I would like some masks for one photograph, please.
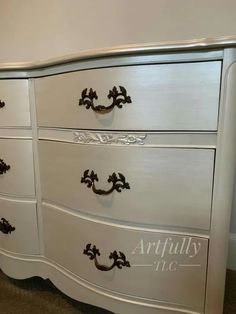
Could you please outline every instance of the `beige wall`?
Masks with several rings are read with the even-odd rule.
[[[230,0],[0,0],[0,62],[19,61],[30,61],[75,53],[82,50],[118,45],[149,42],[195,38],[211,37],[236,34],[236,0]]]
[[[128,44],[211,37],[236,35],[236,0],[0,0],[0,62],[32,61],[46,59],[77,52],[83,50]],[[236,206],[235,204],[231,229],[236,233]]]

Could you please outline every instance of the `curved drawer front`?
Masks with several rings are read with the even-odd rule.
[[[191,228],[209,229],[211,204],[214,158],[214,150],[200,149],[145,148],[141,147],[109,147],[101,145],[84,145],[42,141],[39,146],[42,193],[43,198],[74,209],[120,220],[157,225],[167,225]],[[126,180],[121,180],[116,183],[107,182],[108,178],[115,172],[119,180],[119,172],[124,176]],[[85,180],[92,181],[92,169],[97,175],[98,181],[94,180],[95,193],[92,186],[88,187]],[[122,185],[120,193],[115,189],[106,195],[113,186]],[[89,170],[86,180],[85,170]]]
[[[24,201],[18,201],[0,198],[0,247],[8,251],[23,254],[38,254],[39,252],[38,238],[37,223],[36,210],[36,206],[35,202]]]
[[[198,311],[202,314],[204,303],[208,240],[191,236],[179,236],[167,233],[147,232],[125,229],[85,220],[62,211],[52,206],[45,205],[43,209],[43,215],[45,235],[45,255],[89,282],[113,291],[133,296],[145,298]],[[116,266],[111,267],[116,259],[116,263],[124,260],[126,265],[120,269]],[[100,257],[93,248],[93,244],[100,252]],[[109,254],[117,250],[118,259],[115,258],[116,253]],[[96,255],[96,260],[89,258]],[[90,248],[86,248],[87,244],[91,244]],[[107,271],[100,271],[101,267]],[[128,267],[127,261],[132,266]]]
[[[0,127],[10,127],[31,126],[30,117],[29,103],[28,84],[28,80],[0,80]]]
[[[0,139],[0,169],[4,172],[0,174],[0,193],[21,196],[35,196],[34,181],[33,153],[32,150],[32,140]]]
[[[89,70],[43,78],[35,79],[35,87],[38,122],[40,126],[98,129],[157,130],[217,130],[218,107],[220,86],[221,62],[215,61],[213,62],[203,62],[176,64],[171,64],[136,66]],[[107,107],[113,104],[114,108],[107,112],[98,105]],[[123,99],[122,108],[118,108],[116,99]],[[126,88],[120,90],[119,86]],[[86,105],[91,108],[86,110]],[[117,86],[117,90],[112,89]],[[93,91],[89,93],[91,87]]]

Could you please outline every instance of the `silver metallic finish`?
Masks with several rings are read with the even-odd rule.
[[[75,72],[35,79],[35,92],[38,126],[43,127],[98,129],[103,130],[144,130],[144,132],[148,130],[197,131],[217,131],[219,98],[221,71],[221,61],[211,61],[209,62],[180,63],[145,65],[101,69]],[[79,101],[82,91],[86,88],[95,90],[98,96],[96,105],[110,106],[112,100],[107,98],[109,91],[114,86],[124,86],[132,102],[124,105],[123,108],[114,108],[110,113],[98,114],[91,110],[79,105]]]
[[[0,177],[1,182],[0,187],[0,193],[16,196],[29,197],[35,196],[34,179],[33,161],[32,148],[32,140],[10,139],[0,139],[0,158],[4,160],[11,167],[9,171],[5,174]]]
[[[190,310],[202,313],[204,306],[205,284],[207,250],[208,240],[192,237],[153,233],[143,233],[139,231],[117,228],[106,225],[94,223],[81,219],[75,215],[67,214],[57,208],[53,207],[44,206],[43,211],[45,238],[45,256],[70,270],[75,274],[96,285],[101,286],[109,291],[111,290],[121,294],[133,296],[143,300],[152,301],[155,305],[155,301],[159,302],[167,306],[175,306],[184,310]],[[115,249],[123,251],[133,267],[128,268],[105,274],[98,271],[85,255],[82,254],[85,244],[88,240],[96,243],[96,246],[100,248],[102,263],[109,263],[109,252]],[[165,270],[162,262],[160,267],[159,261],[166,261]],[[68,251],[66,243],[70,243],[71,249]],[[168,252],[172,247],[172,255]],[[89,235],[88,230],[94,230]],[[50,228],[53,221],[54,228]],[[70,230],[70,232],[63,232],[63,230]],[[112,242],[107,240],[112,238]],[[134,265],[144,265],[139,267]],[[136,282],[135,289],[133,283]],[[54,239],[58,239],[56,243]]]
[[[5,101],[5,106],[0,109],[0,127],[30,127],[31,123],[30,118],[29,107],[30,109],[29,99],[28,80],[26,79],[22,80],[18,80],[0,80],[0,100]]]
[[[29,70],[51,66],[78,61],[104,57],[127,55],[138,54],[162,53],[172,51],[172,52],[197,50],[202,49],[216,49],[228,47],[236,47],[236,36],[224,36],[226,37],[210,38],[205,38],[192,40],[178,41],[167,42],[163,42],[148,44],[143,44],[127,45],[110,48],[104,48],[95,50],[87,51],[81,51],[80,53],[76,54],[69,55],[49,60],[36,62],[32,62],[4,63],[0,64],[0,68],[3,70]]]
[[[96,300],[96,305],[104,308],[104,304],[106,304],[106,308],[113,312],[115,307],[119,309],[119,313],[125,313],[129,314],[133,311],[137,314],[163,314],[199,314],[199,312],[187,309],[184,309],[177,305],[166,305],[161,302],[155,301],[155,303],[151,300],[145,300],[114,292],[93,284],[74,274],[72,276],[70,271],[54,262],[40,255],[36,256],[30,255],[21,255],[1,249],[0,248],[1,264],[1,270],[9,276],[14,278],[23,279],[35,276],[36,275],[46,279],[50,273],[50,279],[56,287],[57,286],[61,291],[67,292],[67,294],[73,295],[73,298],[80,300],[82,295],[84,302],[91,303],[91,300]]]
[[[3,217],[10,221],[15,228],[15,232],[8,236],[2,237],[4,236],[0,235],[1,239],[0,243],[0,247],[9,251],[22,254],[39,254],[38,236],[37,227],[36,202],[32,200],[33,201],[23,201],[12,199],[8,199],[0,196],[0,218]]]
[[[30,128],[11,128],[6,127],[2,128],[0,126],[0,138],[13,138],[28,139],[32,139],[32,132]]]
[[[213,201],[211,227],[211,233],[209,249],[208,271],[207,284],[206,313],[222,314],[223,310],[224,291],[227,259],[230,218],[232,203],[234,182],[236,153],[236,107],[235,103],[236,97],[236,91],[235,87],[236,79],[236,49],[226,49],[224,53],[224,61],[222,79],[222,88],[220,108],[219,130],[217,138],[216,158],[215,169],[215,180],[213,192]]]
[[[90,59],[86,60],[79,60],[74,62],[64,63],[58,65],[54,65],[46,67],[38,68],[30,70],[0,70],[0,78],[32,78],[43,77],[48,75],[52,75],[71,72],[89,69],[96,69],[101,68],[123,66],[151,64],[158,64],[178,62],[185,62],[208,61],[222,60],[223,56],[223,49],[212,50],[198,50],[191,52],[166,53],[162,54],[155,53],[146,55],[145,54],[137,55],[128,55],[114,56]]]
[[[133,144],[140,145],[144,145],[146,134],[142,135],[130,134],[121,135],[108,133],[82,132],[78,132],[78,131],[73,133],[74,137],[74,142],[78,143],[87,144],[112,144],[131,145],[135,145]]]
[[[38,231],[40,242],[33,236],[27,237],[24,228],[19,238],[1,242],[1,269],[12,277],[23,278],[38,275],[52,280],[54,284],[73,298],[121,313],[154,314],[186,313],[197,314],[222,314],[228,235],[236,153],[235,149],[236,135],[236,109],[235,105],[236,59],[236,37],[227,37],[219,39],[205,39],[185,42],[123,47],[87,52],[64,58],[35,63],[1,64],[0,79],[25,78],[22,82],[28,86],[27,78],[32,78],[25,100],[17,104],[18,97],[11,85],[12,80],[7,80],[2,92],[7,93],[14,103],[12,114],[0,117],[0,152],[13,161],[16,166],[11,177],[1,177],[0,212],[6,208],[3,215],[10,214],[15,227],[17,221],[22,227],[26,219],[30,236]],[[144,120],[143,116],[149,104],[146,96],[138,110],[121,117],[128,120],[118,119],[116,126],[111,118],[109,127],[100,126],[97,120],[87,116],[81,119],[81,111],[72,124],[73,113],[69,119],[65,118],[70,97],[73,93],[73,106],[77,106],[77,83],[72,94],[63,92],[59,100],[66,98],[65,115],[60,112],[60,103],[53,98],[45,106],[45,118],[51,117],[43,128],[36,120],[40,113],[34,109],[38,99],[37,86],[34,94],[34,87],[45,76],[78,71],[96,74],[109,69],[115,74],[122,66],[132,72],[131,68],[152,68],[162,65],[166,70],[177,64],[186,69],[196,63],[220,65],[217,72],[212,68],[198,79],[199,88],[189,89],[188,83],[194,79],[193,72],[187,71],[185,83],[178,86],[179,75],[175,76],[171,89],[169,75],[161,90],[167,94],[160,117],[155,106]],[[155,280],[151,268],[154,264],[152,257],[146,255],[143,261],[130,259],[135,273],[111,273],[106,276],[88,271],[87,259],[81,261],[77,245],[82,249],[89,239],[105,251],[128,248],[137,235],[145,237],[151,247],[161,238],[171,237],[175,239],[196,237],[195,248],[204,247],[197,256],[201,262],[195,260],[192,264],[184,256],[177,277],[167,273]],[[78,187],[80,177],[77,172],[91,163],[98,166],[102,176],[98,184],[106,184],[107,175],[115,164],[128,172],[135,198],[126,192],[109,199],[94,198],[89,189]],[[139,85],[141,91],[146,90],[156,78],[155,74]],[[171,106],[164,116],[164,123],[168,122],[163,129],[158,129],[163,120],[163,113],[170,102],[176,100],[177,106]],[[202,96],[201,88],[208,90],[199,105],[193,106],[194,101]],[[37,218],[35,206],[34,174],[36,178]],[[63,124],[54,124],[51,119],[60,116]],[[41,204],[41,182],[45,199],[42,211]],[[182,119],[182,128],[176,128],[178,114]],[[174,270],[171,256],[167,256],[170,271]],[[30,106],[33,129],[32,134],[28,115]],[[68,259],[68,242],[75,249],[69,251],[73,256]],[[62,90],[56,82],[54,95]],[[101,81],[107,83],[112,81],[104,75]],[[40,144],[40,166],[38,159],[38,137]],[[214,89],[209,89],[209,81],[216,83]],[[158,281],[166,291],[162,296]],[[65,224],[69,224],[65,236],[63,231]],[[181,90],[185,96],[189,92],[189,97],[179,97]],[[98,75],[95,79],[95,85],[102,78]],[[136,76],[132,74],[128,82],[135,80]],[[156,89],[150,89],[150,100]],[[153,199],[161,202],[155,208]],[[179,193],[183,181],[186,188]],[[183,158],[183,164],[178,162],[180,154]],[[53,180],[49,191],[46,184]],[[201,192],[194,198],[196,188]],[[69,79],[68,89],[74,84]],[[153,169],[159,172],[153,178]],[[207,75],[212,75],[211,79],[204,80]],[[134,121],[135,114],[142,117]],[[218,104],[219,92],[221,96],[219,109]],[[17,124],[21,114],[24,118]],[[200,177],[199,184],[193,181]],[[146,193],[139,192],[140,186]],[[179,112],[180,104],[185,106]],[[138,128],[139,123],[143,123],[142,128]],[[32,148],[31,133],[33,138],[33,153]],[[136,287],[134,281],[141,282]],[[173,205],[165,210],[172,201]],[[30,202],[31,210],[26,207]],[[90,83],[93,76],[87,79]],[[199,127],[196,131],[195,122]],[[165,186],[162,193],[158,192]],[[56,152],[50,146],[56,147]],[[137,93],[138,101],[141,96]]]
[[[114,131],[102,131],[82,130],[47,128],[39,128],[38,133],[39,139],[80,144],[91,145],[118,145],[124,146],[124,140],[129,139],[129,146],[139,146],[140,144],[145,147],[166,147],[199,148],[216,148],[217,132],[172,132],[168,131],[164,132],[137,132]],[[102,139],[98,141],[98,137]],[[115,139],[123,139],[118,141]]]
[[[134,146],[84,145],[75,145],[68,143],[45,141],[39,141],[39,158],[41,173],[42,195],[43,199],[54,201],[67,207],[87,213],[133,223],[157,224],[165,227],[171,226],[209,230],[212,192],[212,182],[214,162],[214,149],[192,149],[158,148]],[[107,189],[111,186],[107,181],[108,176],[115,172],[119,172],[123,174],[130,185],[130,190],[126,190],[121,193],[114,192],[107,196],[98,196],[79,181],[86,169],[94,170],[98,174],[99,180],[95,185],[102,189]]]

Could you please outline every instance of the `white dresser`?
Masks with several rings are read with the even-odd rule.
[[[1,65],[0,75],[0,268],[9,276],[20,279],[36,276],[48,278],[63,292],[77,300],[104,308],[118,314],[182,314],[222,314],[228,238],[236,152],[236,52],[234,41],[218,41],[122,48],[83,54],[36,64],[13,64]]]

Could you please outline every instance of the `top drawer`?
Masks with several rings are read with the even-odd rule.
[[[29,126],[31,125],[30,120],[29,100],[28,87],[28,80],[0,80],[0,127],[14,127]]]
[[[129,130],[216,130],[217,124],[221,69],[221,61],[216,61],[206,62],[131,66],[89,70],[35,79],[35,87],[38,122],[40,126],[49,127],[80,128],[98,129]],[[109,107],[113,102],[114,108],[106,110],[100,106]],[[118,108],[117,104],[121,104],[122,108]],[[123,99],[123,104],[118,100]],[[117,86],[117,90],[112,89]],[[90,88],[92,91],[89,95]]]

